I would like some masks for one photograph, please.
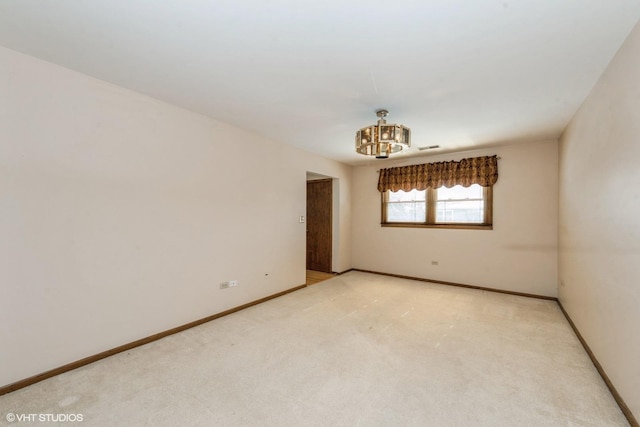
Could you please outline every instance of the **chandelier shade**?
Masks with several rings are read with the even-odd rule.
[[[382,109],[375,112],[379,118],[377,124],[365,127],[357,131],[355,140],[357,152],[364,155],[374,156],[379,159],[388,158],[390,154],[397,153],[410,147],[410,129],[402,125],[391,124],[387,124],[385,118],[388,114],[387,110]]]

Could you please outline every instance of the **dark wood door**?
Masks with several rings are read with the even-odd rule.
[[[306,212],[307,220],[307,247],[306,268],[310,270],[320,271],[330,273],[332,272],[332,179],[316,180],[307,182],[307,208]]]

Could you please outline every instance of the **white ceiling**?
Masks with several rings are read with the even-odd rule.
[[[369,159],[354,152],[355,130],[376,122],[375,109],[390,109],[389,122],[410,126],[414,148],[406,155],[420,154],[418,146],[441,145],[440,151],[469,149],[498,143],[519,142],[559,136],[640,17],[640,0],[397,0],[392,2],[377,0],[171,0],[4,0],[0,2],[0,45],[73,69],[339,161],[355,164]]]

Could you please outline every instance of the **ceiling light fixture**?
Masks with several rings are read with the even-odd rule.
[[[387,124],[385,118],[390,113],[384,109],[380,109],[375,112],[379,118],[377,125],[373,125],[360,129],[356,134],[356,150],[359,154],[374,156],[379,159],[383,159],[388,158],[390,154],[399,152],[410,147],[410,129],[402,125],[391,124]]]

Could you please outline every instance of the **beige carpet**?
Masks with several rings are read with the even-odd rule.
[[[215,321],[0,397],[0,423],[6,423],[6,413],[24,414],[55,413],[82,415],[82,423],[54,423],[50,425],[119,426],[564,426],[624,426],[628,424],[558,308],[554,302],[351,272]],[[47,425],[38,421],[16,425]]]

